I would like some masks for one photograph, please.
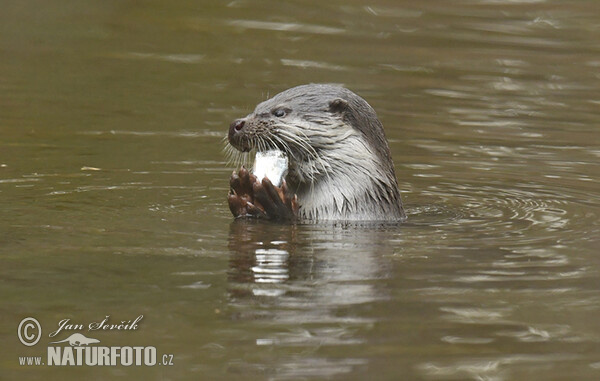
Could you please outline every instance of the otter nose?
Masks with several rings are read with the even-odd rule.
[[[244,128],[246,120],[242,118],[243,119],[238,119],[232,122],[229,128],[229,140],[231,141],[232,138]]]
[[[241,119],[239,119],[233,122],[233,128],[236,130],[234,131],[239,131],[243,128],[245,124],[245,120]]]
[[[237,134],[241,133],[241,132],[246,124],[246,120],[247,119],[243,118],[242,119],[238,119],[233,121],[229,126],[229,141],[230,143],[235,139]]]

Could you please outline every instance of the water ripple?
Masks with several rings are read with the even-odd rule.
[[[226,23],[230,26],[248,29],[256,29],[276,31],[297,32],[315,34],[340,34],[345,32],[344,29],[325,26],[295,23],[272,22],[256,20],[231,20]]]

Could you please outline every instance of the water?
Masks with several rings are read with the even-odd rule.
[[[600,116],[600,9],[593,1],[409,1],[341,2],[178,2],[37,1],[4,3],[0,18],[0,253],[1,257],[0,372],[2,378],[253,379],[594,380],[600,378],[600,256],[599,120]],[[233,221],[225,202],[231,170],[221,150],[229,122],[250,112],[258,102],[289,87],[311,81],[344,84],[372,103],[386,128],[409,220],[399,227],[310,225],[290,226]],[[46,356],[50,336],[63,318],[87,325],[108,316],[115,322],[145,315],[137,331],[80,332],[106,346],[155,346],[159,354],[173,354],[173,366],[135,367],[77,367],[19,366],[18,356]],[[31,315],[41,323],[43,335],[37,346],[25,347],[17,339],[18,322]]]

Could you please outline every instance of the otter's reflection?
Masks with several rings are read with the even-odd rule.
[[[278,358],[277,372],[293,372],[288,376],[298,377],[331,375],[351,371],[355,367],[366,363],[350,346],[362,343],[365,339],[356,333],[369,328],[373,323],[373,318],[362,315],[364,304],[387,299],[386,288],[376,286],[387,274],[385,260],[378,254],[389,252],[390,238],[394,233],[380,226],[343,227],[332,225],[279,225],[253,221],[236,220],[231,226],[229,239],[230,259],[229,279],[230,303],[236,318],[259,324],[261,335],[256,337],[256,346],[273,346],[298,347],[302,349],[302,356],[292,356],[286,359]],[[353,356],[333,362],[327,359],[320,358],[313,353],[323,346],[341,346]],[[309,363],[320,364],[311,368]]]
[[[250,295],[267,295],[257,287],[244,287],[242,285],[279,284],[289,280],[290,257],[289,252],[295,252],[296,238],[296,225],[279,225],[250,220],[236,220],[230,225],[229,248],[231,253],[229,279],[234,286],[231,291],[235,296]]]

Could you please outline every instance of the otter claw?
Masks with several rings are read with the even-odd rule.
[[[228,197],[228,201],[229,207],[233,215],[237,218],[248,217],[261,218],[278,221],[292,221],[296,219],[298,212],[297,195],[290,196],[287,185],[284,180],[281,187],[275,187],[268,178],[264,178],[260,183],[255,176],[248,171],[243,166],[236,174],[235,170],[230,179],[230,191]]]
[[[247,202],[248,209],[247,210],[247,216],[249,216],[259,218],[266,218],[266,216],[265,212],[250,202]]]
[[[294,217],[290,210],[285,203],[286,198],[281,188],[276,188],[268,178],[264,178],[261,183],[254,183],[253,189],[254,187],[255,196],[265,209],[267,213],[272,216],[276,216],[275,219],[282,220],[289,220]]]

